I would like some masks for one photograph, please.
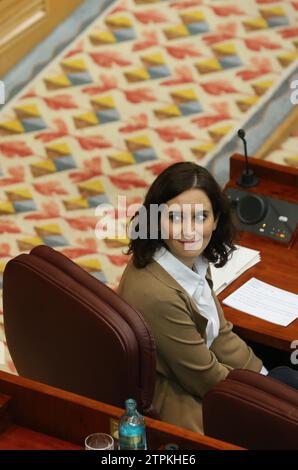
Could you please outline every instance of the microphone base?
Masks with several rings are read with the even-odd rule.
[[[250,169],[246,172],[245,170],[241,175],[236,181],[237,184],[242,187],[251,187],[255,186],[259,183],[259,179],[254,173],[252,169]]]

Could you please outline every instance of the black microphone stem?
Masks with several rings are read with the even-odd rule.
[[[259,181],[259,179],[254,173],[253,169],[249,168],[248,157],[247,147],[247,143],[245,137],[245,132],[243,129],[239,129],[237,134],[240,139],[242,140],[244,147],[245,165],[245,169],[242,173],[237,179],[236,183],[240,186],[245,187],[251,187],[257,185]]]
[[[245,161],[246,165],[246,174],[250,173],[249,172],[248,156],[247,151],[247,143],[245,139],[243,137],[242,140],[244,144]]]

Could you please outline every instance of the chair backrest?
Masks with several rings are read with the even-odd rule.
[[[203,420],[205,434],[209,436],[239,445],[248,449],[298,449],[298,391],[272,378],[247,370],[237,369],[230,372],[226,379],[220,382],[209,391],[203,398]]]
[[[152,406],[155,381],[155,345],[154,340],[141,314],[121,298],[110,288],[96,279],[62,254],[44,245],[35,248],[28,254],[21,254],[8,262],[4,271],[3,288],[4,326],[8,347],[18,373],[25,377],[120,407],[124,407],[124,401],[128,398],[135,398],[142,413],[156,418],[156,413]]]

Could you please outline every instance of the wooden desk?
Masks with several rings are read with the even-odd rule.
[[[85,436],[95,432],[111,433],[112,420],[118,420],[124,410],[64,391],[17,376],[0,371],[0,450],[22,450],[83,450]],[[176,443],[180,449],[199,450],[241,450],[237,446],[196,433],[151,419],[145,417],[148,445],[149,449],[162,449],[166,443]]]
[[[221,293],[218,297],[220,302],[247,281],[253,277],[288,291],[298,294],[298,237],[297,230],[291,248],[267,238],[246,232],[241,232],[238,244],[261,251],[261,262],[244,273]],[[290,348],[292,340],[298,340],[298,318],[287,327],[279,326],[223,305],[226,317],[234,324],[235,330],[243,337],[272,347],[290,352],[294,350]],[[250,158],[250,164],[260,178],[258,186],[249,189],[249,191],[289,201],[298,203],[298,170],[296,169],[256,159]],[[236,180],[243,170],[244,162],[244,157],[240,155],[232,155],[230,162],[230,180],[225,188],[234,187],[245,190],[236,184]]]

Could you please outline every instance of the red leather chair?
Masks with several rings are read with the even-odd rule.
[[[230,442],[249,449],[298,449],[298,394],[297,390],[274,379],[248,370],[237,369],[230,372],[226,379],[220,382],[209,391],[203,398],[203,419],[205,434],[218,439]]]
[[[120,407],[124,407],[124,401],[131,397],[136,399],[141,413],[153,417],[158,417],[152,406],[155,381],[155,345],[154,340],[142,316],[109,288],[60,253],[46,246],[42,245],[35,248],[28,254],[22,254],[9,261],[5,268],[3,289],[4,323],[6,338],[10,353],[19,374],[25,377]]]

